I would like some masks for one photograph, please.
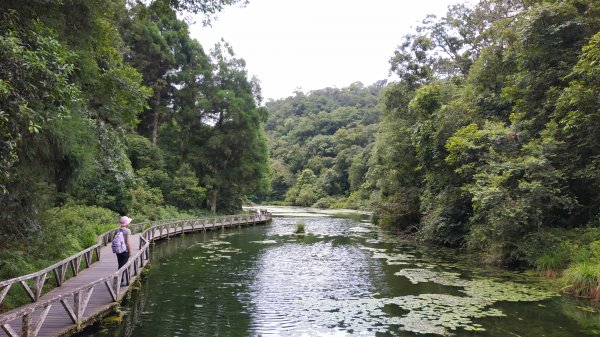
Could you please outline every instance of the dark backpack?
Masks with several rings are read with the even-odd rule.
[[[122,253],[127,251],[127,247],[125,241],[124,235],[122,230],[120,228],[117,233],[115,235],[112,241],[112,251],[117,254]]]

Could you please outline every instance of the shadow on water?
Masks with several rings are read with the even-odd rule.
[[[478,266],[455,251],[422,247],[404,242],[371,224],[366,213],[345,218],[343,211],[324,215],[312,210],[279,208],[271,225],[185,235],[154,245],[151,255],[151,267],[141,283],[141,289],[133,293],[121,309],[125,314],[122,320],[109,318],[79,336],[312,336],[508,336],[597,336],[600,330],[599,314],[593,303],[567,299],[556,295],[530,276]],[[294,229],[301,220],[307,229],[305,235],[294,235]]]

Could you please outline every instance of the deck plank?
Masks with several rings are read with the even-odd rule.
[[[112,251],[110,245],[102,248],[100,252],[100,260],[92,264],[91,267],[80,271],[77,276],[69,279],[60,287],[55,288],[40,298],[41,300],[59,295],[67,294],[76,289],[85,285],[114,273],[118,268],[116,256]],[[39,331],[38,336],[57,336],[72,329],[73,323],[60,303],[54,303]],[[112,299],[104,284],[99,284],[94,287],[92,296],[83,315],[86,318],[91,318],[101,313],[100,310],[117,304]],[[140,234],[131,234],[132,256],[138,252]],[[16,332],[21,333],[22,323],[20,319],[16,319],[9,323]],[[122,299],[129,287],[122,287],[119,296],[119,300]],[[39,309],[34,312],[34,321],[37,322],[42,310]],[[73,308],[73,296],[68,296],[69,303]],[[0,337],[8,336],[1,328],[0,330]]]

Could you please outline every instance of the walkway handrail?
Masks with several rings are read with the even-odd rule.
[[[194,231],[196,225],[202,225],[202,230],[206,230],[206,225],[211,224],[213,230],[220,221],[220,227],[226,227],[228,217],[230,226],[268,221],[272,218],[269,212],[262,210],[252,214],[203,218],[185,219],[152,226],[144,231],[140,236],[140,250],[133,256],[117,271],[107,276],[77,288],[67,293],[57,295],[53,297],[25,305],[7,314],[0,315],[0,327],[11,336],[20,336],[8,323],[21,317],[22,325],[22,337],[36,336],[45,320],[46,316],[53,304],[60,302],[73,323],[78,325],[82,323],[85,310],[88,304],[95,286],[99,284],[104,283],[114,303],[118,301],[122,281],[128,284],[132,275],[137,276],[142,268],[146,265],[150,257],[149,249],[152,241],[158,240],[169,236],[186,232],[185,226],[191,225],[192,229],[187,231]],[[43,309],[38,319],[34,319],[33,314],[39,308]],[[175,231],[169,231],[175,226]],[[238,219],[237,224],[232,220]],[[73,305],[70,304],[71,296]]]
[[[74,325],[81,323],[86,308],[95,286],[102,283],[105,284],[114,302],[118,301],[122,276],[124,271],[129,269],[134,264],[135,276],[145,264],[149,255],[150,242],[146,242],[144,246],[132,257],[128,261],[122,268],[106,277],[97,280],[75,289],[67,293],[58,295],[54,297],[25,305],[9,314],[0,315],[0,325],[9,335],[16,336],[20,336],[7,324],[14,319],[22,318],[23,330],[22,336],[36,336],[40,329],[44,321],[46,316],[53,304],[60,302]],[[42,312],[39,318],[34,322],[32,315],[38,308],[42,308]],[[71,305],[71,297],[73,305]]]
[[[93,263],[100,260],[100,251],[101,247],[110,243],[119,228],[114,228],[98,236],[98,243],[39,271],[7,280],[0,281],[0,306],[2,304],[12,286],[19,283],[32,302],[37,302],[42,295],[44,286],[48,279],[48,274],[54,275],[56,282],[56,286],[59,287],[69,278],[67,273],[70,268],[73,276],[77,276],[81,269],[81,261],[84,260],[85,264],[85,268],[89,268]],[[176,219],[162,220],[138,223],[129,226],[133,233],[139,232],[147,226],[152,227],[153,224],[171,223],[179,221],[195,220],[207,218]],[[267,212],[264,210],[259,210],[258,213]],[[32,280],[31,284],[27,283]]]
[[[58,288],[69,278],[67,273],[70,267],[72,273],[72,277],[77,276],[81,268],[81,262],[83,257],[87,269],[95,262],[100,260],[100,248],[112,241],[117,229],[112,229],[98,236],[98,243],[79,252],[67,258],[45,268],[39,271],[11,279],[0,281],[0,305],[1,305],[9,291],[14,284],[19,283],[28,295],[32,302],[37,302],[42,295],[44,285],[47,281],[48,274],[55,275],[56,285]],[[160,223],[162,221],[153,221],[140,224],[132,224],[133,229],[137,231],[138,227],[143,226],[146,224]],[[33,280],[31,286],[27,282]]]

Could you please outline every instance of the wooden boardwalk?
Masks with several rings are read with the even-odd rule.
[[[39,272],[13,279],[0,282],[0,304],[11,290],[20,286],[28,293],[33,302],[0,315],[0,336],[44,337],[70,335],[93,323],[96,319],[106,314],[121,301],[129,289],[129,285],[120,286],[121,282],[130,283],[137,278],[144,267],[149,261],[151,242],[188,232],[211,230],[229,227],[266,223],[271,219],[270,213],[262,211],[250,214],[208,218],[179,220],[156,224],[136,224],[130,226],[133,233],[131,237],[133,251],[129,260],[121,269],[117,271],[117,259],[110,246],[115,230],[103,234],[98,244]],[[52,277],[55,284],[61,285],[43,294],[44,286]],[[86,269],[81,270],[83,262]]]

